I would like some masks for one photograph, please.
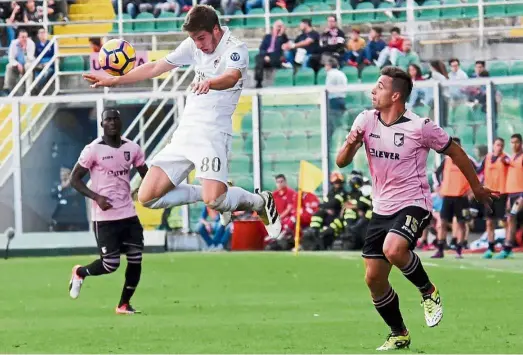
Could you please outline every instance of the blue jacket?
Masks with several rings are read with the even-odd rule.
[[[364,50],[364,59],[366,59],[372,62],[373,60],[377,60],[379,56],[379,53],[386,47],[386,43],[382,40],[381,39],[377,41],[369,41],[367,45]]]
[[[40,64],[45,64],[47,63],[53,58],[54,54],[54,46],[53,46],[45,53],[40,62]],[[49,40],[47,41],[43,44],[38,40],[35,44],[35,58],[37,58],[42,52],[49,42]]]

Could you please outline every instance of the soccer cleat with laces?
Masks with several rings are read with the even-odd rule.
[[[85,279],[77,275],[77,270],[80,266],[81,265],[77,265],[73,267],[72,271],[72,275],[69,284],[69,293],[71,298],[74,299],[78,298],[84,280]]]
[[[489,259],[493,258],[494,254],[490,249],[487,249],[483,255],[482,258],[485,259]]]
[[[508,251],[503,249],[499,254],[494,257],[494,259],[506,259],[512,256],[512,251]]]
[[[280,235],[282,227],[281,223],[272,194],[271,192],[267,191],[260,192],[257,188],[255,192],[262,197],[265,203],[263,209],[259,212],[259,216],[262,221],[265,225],[268,233],[271,238],[276,238]]]
[[[429,327],[434,327],[438,325],[442,318],[443,314],[443,309],[440,295],[438,290],[435,286],[433,292],[429,294],[424,294],[422,297],[422,301],[421,303],[424,308],[424,311],[426,323]]]
[[[133,308],[131,305],[127,304],[123,304],[122,306],[117,307],[115,311],[117,315],[118,314],[139,314],[142,312]]]
[[[402,335],[403,334],[398,334],[396,335],[392,333],[388,335],[387,339],[384,344],[376,349],[376,350],[380,351],[384,351],[401,349],[408,348],[411,342],[410,334],[409,334],[407,330],[407,333]]]

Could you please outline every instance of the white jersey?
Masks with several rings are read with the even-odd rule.
[[[228,69],[232,68],[240,70],[242,77],[233,88],[225,90],[211,90],[204,95],[189,94],[180,123],[180,127],[186,127],[190,126],[216,130],[228,134],[232,134],[232,116],[236,108],[243,86],[243,81],[247,74],[249,59],[247,46],[242,42],[233,36],[227,27],[222,27],[224,34],[213,54],[206,54],[199,50],[191,38],[187,38],[172,52],[165,57],[165,61],[175,66],[194,65],[196,74],[193,82],[214,78],[221,75]]]

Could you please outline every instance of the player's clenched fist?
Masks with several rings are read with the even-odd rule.
[[[200,81],[192,84],[192,92],[198,95],[205,94],[206,94],[209,92],[210,88],[210,80],[208,79],[206,80]]]
[[[358,127],[355,129],[351,130],[347,137],[346,143],[351,144],[351,145],[354,144],[362,142],[364,132]]]
[[[107,197],[99,195],[97,195],[95,199],[95,200],[98,205],[102,210],[103,211],[105,211],[112,208],[113,207],[109,201],[109,200]]]

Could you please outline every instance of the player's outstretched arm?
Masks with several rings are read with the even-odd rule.
[[[146,63],[133,69],[125,75],[121,76],[110,76],[99,74],[83,74],[84,79],[91,83],[91,87],[95,88],[98,87],[110,87],[120,85],[130,84],[154,78],[177,67],[164,60],[159,60],[152,62]]]
[[[456,166],[459,168],[469,183],[477,201],[489,205],[492,203],[492,199],[496,197],[499,193],[498,191],[494,191],[482,186],[476,173],[476,167],[472,163],[470,159],[461,146],[453,141],[443,153],[451,158]]]
[[[351,163],[358,149],[362,146],[363,132],[358,126],[356,129],[352,129],[347,138],[345,142],[339,151],[336,159],[336,163],[339,168],[345,167]]]
[[[73,169],[71,176],[71,186],[83,195],[97,202],[101,209],[105,211],[106,210],[112,208],[112,206],[106,197],[99,195],[87,187],[87,186],[82,179],[88,174],[89,170],[77,163]]]
[[[203,94],[207,94],[211,90],[226,90],[234,87],[241,78],[242,77],[241,70],[231,68],[226,70],[223,74],[211,79],[208,79],[194,83],[192,85],[192,92],[198,95]]]

